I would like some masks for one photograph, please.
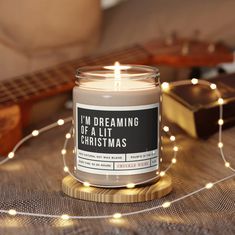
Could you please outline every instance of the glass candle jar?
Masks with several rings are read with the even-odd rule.
[[[96,66],[84,67],[77,70],[77,81],[73,91],[74,131],[75,129],[75,175],[80,181],[89,183],[96,186],[105,187],[122,187],[129,184],[141,184],[151,179],[156,178],[156,172],[159,171],[159,164],[161,144],[160,137],[160,121],[161,119],[159,70],[153,67],[134,65],[121,65],[116,62],[114,66]]]

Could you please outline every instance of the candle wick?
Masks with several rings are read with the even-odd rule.
[[[120,82],[121,78],[121,70],[120,63],[119,62],[115,62],[114,67],[114,75],[115,81],[119,80]]]
[[[120,90],[121,76],[121,69],[120,64],[119,62],[115,62],[114,67],[114,76],[115,84],[114,82],[115,90]]]

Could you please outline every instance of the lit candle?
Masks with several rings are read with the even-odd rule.
[[[142,66],[122,65],[116,62],[113,66],[99,66],[85,67],[78,70],[77,75],[78,81],[73,91],[74,113],[75,141],[75,176],[82,181],[101,186],[110,187],[108,186],[134,185],[147,180],[156,176],[156,172],[159,168],[160,136],[159,138],[160,126],[160,97],[159,74],[157,69],[153,67]]]

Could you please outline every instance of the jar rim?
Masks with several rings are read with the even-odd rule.
[[[129,64],[121,64],[120,67],[121,71],[123,75],[128,77],[129,78],[139,80],[137,79],[152,78],[158,78],[160,74],[158,68],[154,66],[141,65]],[[86,66],[78,68],[76,71],[75,77],[79,79],[88,78],[89,76],[89,80],[99,80],[103,79],[112,78],[114,77],[114,65],[103,66],[99,66],[95,65],[96,66]]]

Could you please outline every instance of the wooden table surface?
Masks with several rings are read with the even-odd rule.
[[[178,160],[170,171],[173,181],[173,192],[162,199],[144,203],[124,204],[119,205],[102,203],[88,202],[67,197],[61,190],[61,181],[65,174],[63,170],[61,151],[66,131],[68,131],[70,124],[68,124],[43,134],[25,144],[18,152],[16,158],[0,167],[0,209],[13,209],[20,211],[55,214],[84,215],[97,215],[112,214],[116,212],[124,212],[133,211],[162,204],[166,200],[171,200],[191,192],[211,182],[232,174],[229,169],[225,168],[217,147],[217,134],[206,140],[192,139],[176,127],[172,127],[176,136],[179,147]],[[208,190],[201,192],[194,196],[173,204],[167,209],[160,208],[147,213],[139,214],[115,221],[106,219],[86,220],[73,220],[63,221],[59,219],[38,218],[23,216],[10,217],[6,215],[0,214],[0,234],[15,234],[19,235],[32,234],[137,234],[145,235],[150,234],[235,234],[235,182],[233,178]],[[235,166],[235,127],[224,131],[223,137],[225,152],[231,165]],[[166,138],[164,144],[164,167],[168,164],[171,157],[171,144]],[[71,115],[70,111],[62,111],[39,126],[49,123],[58,118]],[[71,150],[68,155],[68,161],[72,166],[73,158]]]

